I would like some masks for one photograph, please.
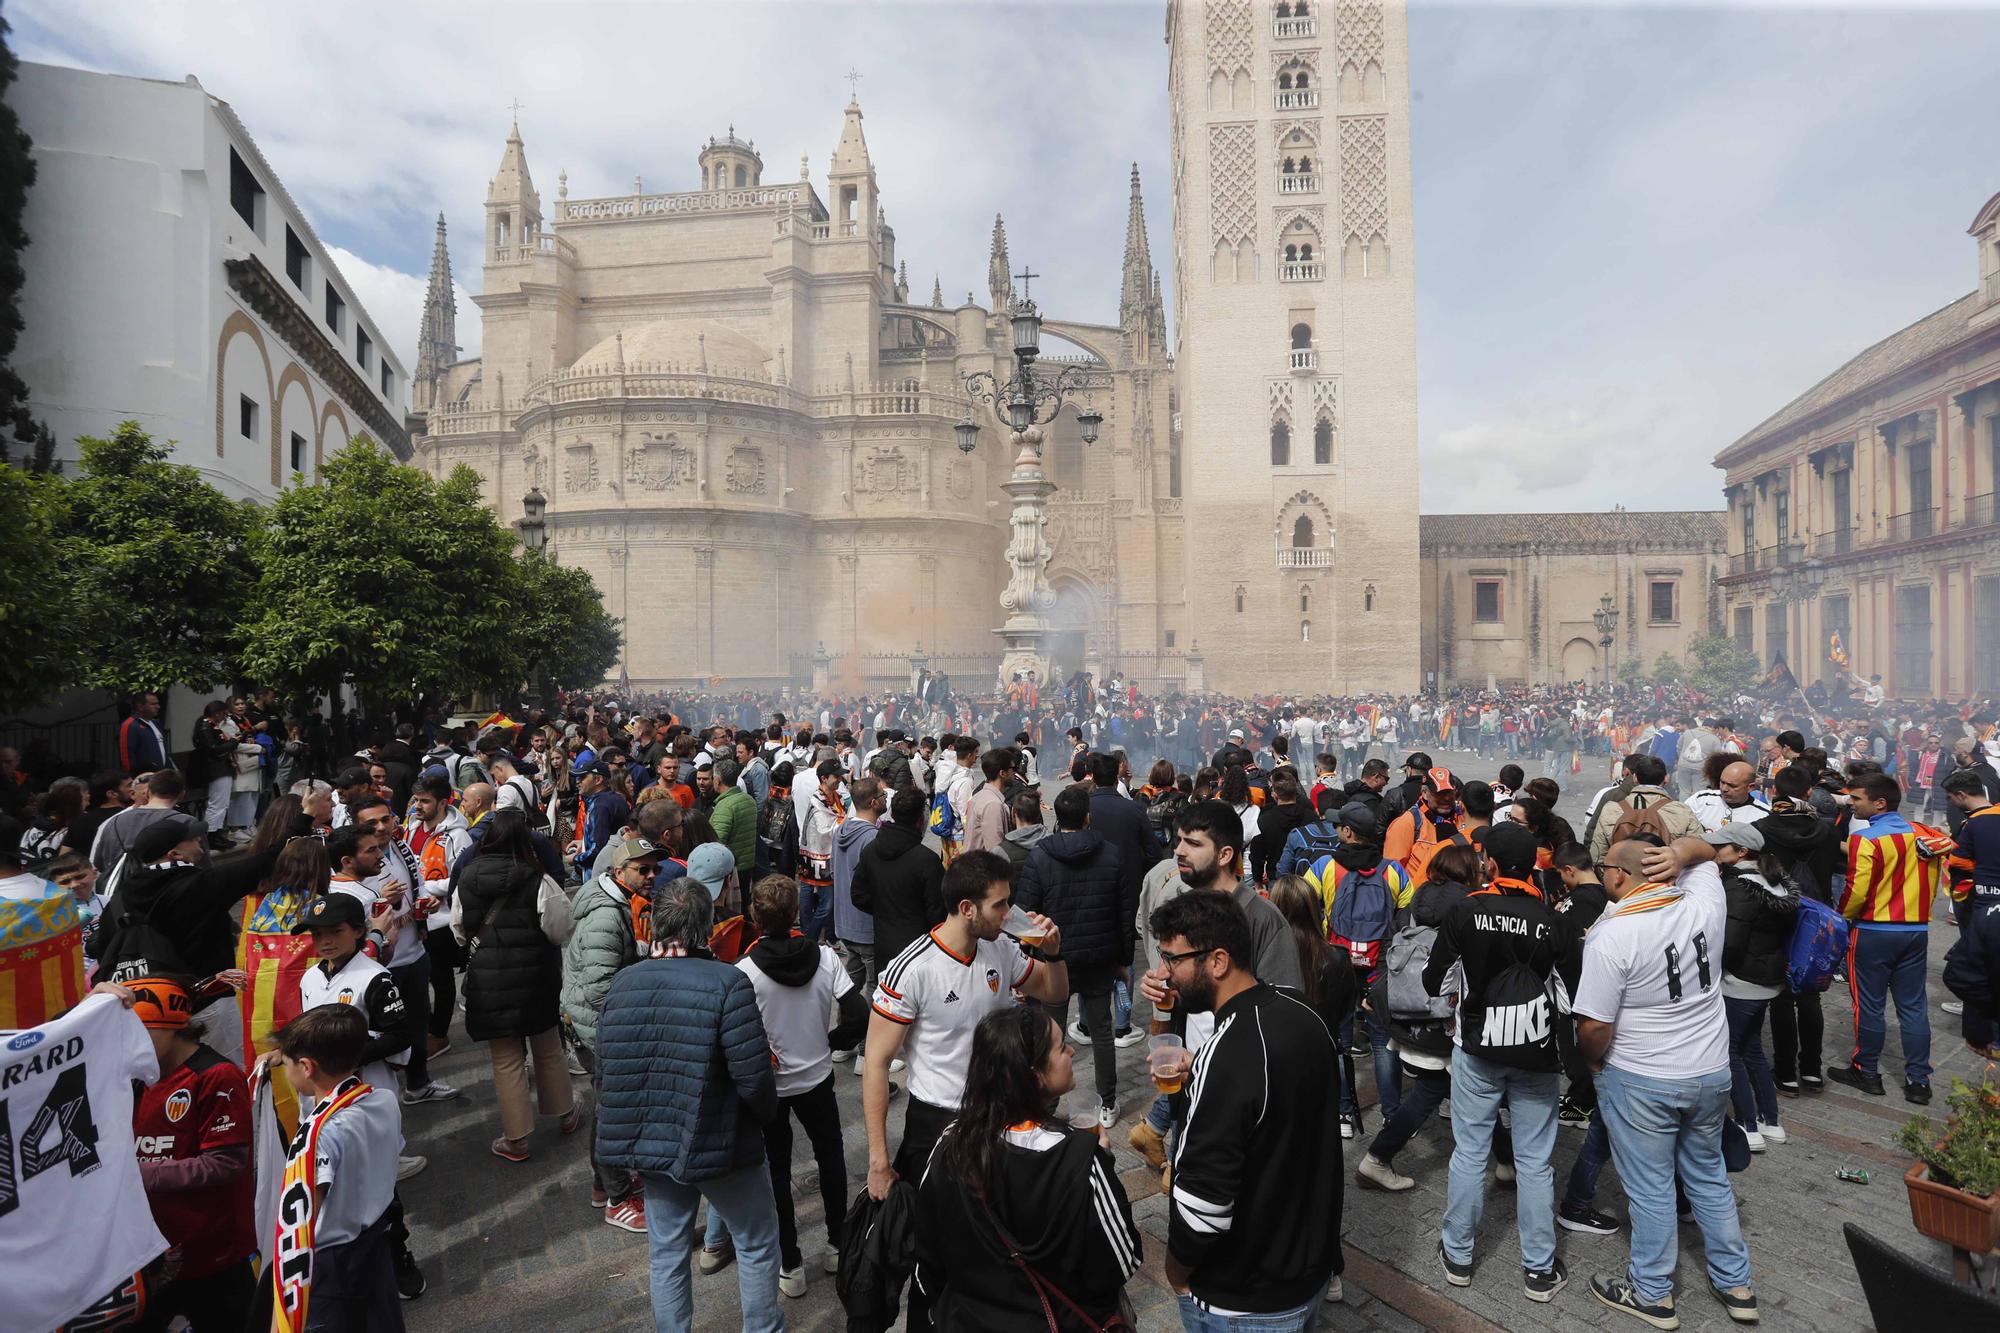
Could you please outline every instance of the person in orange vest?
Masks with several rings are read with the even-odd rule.
[[[1418,802],[1391,820],[1384,833],[1384,859],[1400,862],[1409,873],[1412,891],[1426,883],[1429,861],[1440,847],[1453,844],[1466,845],[1458,799],[1458,784],[1448,768],[1432,766],[1423,779]]]

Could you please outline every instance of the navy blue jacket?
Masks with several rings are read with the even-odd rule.
[[[1135,887],[1128,895],[1119,852],[1092,826],[1080,830],[1058,831],[1036,843],[1021,867],[1014,886],[1014,900],[1025,910],[1039,912],[1054,920],[1060,930],[1063,959],[1073,966],[1122,965],[1131,962],[1139,893]]]
[[[614,1167],[666,1175],[687,1185],[765,1162],[762,1126],[778,1112],[771,1051],[751,981],[742,971],[707,957],[647,959],[620,970],[607,993],[599,1022],[595,1053],[603,1074],[596,1143],[600,1161]]]
[[[1088,826],[1118,852],[1124,889],[1131,896],[1134,912],[1145,874],[1167,854],[1147,817],[1145,805],[1113,790],[1096,789],[1091,796]]]

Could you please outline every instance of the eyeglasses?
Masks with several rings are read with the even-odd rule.
[[[628,863],[627,869],[635,870],[642,876],[656,876],[659,868],[657,863],[639,862],[637,863]]]
[[[1162,951],[1160,957],[1163,966],[1170,968],[1186,960],[1197,958],[1217,951],[1217,947],[1192,950],[1177,953]]]

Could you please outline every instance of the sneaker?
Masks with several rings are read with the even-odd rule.
[[[1724,1289],[1711,1284],[1711,1290],[1724,1305],[1729,1317],[1735,1322],[1745,1324],[1756,1324],[1761,1320],[1755,1296],[1747,1285]]]
[[[799,1267],[781,1268],[779,1279],[780,1290],[788,1298],[802,1297],[806,1292],[806,1281],[802,1263]]]
[[[1928,1083],[1906,1082],[1903,1086],[1903,1096],[1907,1102],[1917,1105],[1929,1105],[1932,1099],[1931,1087]]]
[[[1358,1109],[1346,1116],[1344,1122],[1343,1137],[1362,1138],[1365,1134],[1365,1124],[1362,1112]],[[1351,1136],[1347,1131],[1351,1129]]]
[[[609,1194],[601,1188],[593,1184],[590,1191],[590,1206],[595,1209],[602,1209],[607,1207],[609,1203]]]
[[[1164,1166],[1167,1160],[1167,1148],[1165,1136],[1142,1118],[1128,1132],[1128,1144],[1138,1152],[1151,1168],[1157,1169]]]
[[[1590,1111],[1584,1108],[1567,1095],[1563,1095],[1559,1103],[1557,1120],[1559,1124],[1572,1128],[1587,1128],[1590,1117]]]
[[[1108,1131],[1115,1126],[1119,1113],[1117,1105],[1113,1102],[1102,1106],[1098,1114],[1098,1122],[1101,1131]]]
[[[531,1158],[526,1148],[504,1137],[497,1137],[490,1145],[491,1152],[504,1160],[516,1163],[525,1163]]]
[[[401,1096],[402,1105],[411,1106],[432,1102],[439,1102],[456,1098],[459,1094],[459,1090],[453,1086],[438,1080],[433,1080],[422,1088],[406,1089]]]
[[[646,1234],[647,1227],[643,1196],[633,1196],[607,1209],[604,1220],[610,1226],[636,1234]]]
[[[1145,1041],[1147,1034],[1134,1027],[1128,1027],[1114,1034],[1114,1046],[1121,1049],[1129,1048]]]
[[[1493,1170],[1495,1181],[1502,1185],[1513,1185],[1516,1180],[1516,1172],[1513,1165],[1506,1163],[1495,1163]]]
[[[1372,1048],[1364,1041],[1359,1042],[1351,1042],[1348,1048],[1348,1054],[1358,1057],[1364,1057],[1372,1055]]]
[[[1439,1258],[1449,1284],[1458,1287],[1466,1287],[1471,1284],[1473,1269],[1471,1263],[1461,1264],[1453,1260],[1445,1249],[1441,1239],[1439,1246]]]
[[[1819,1075],[1808,1075],[1802,1074],[1799,1080],[1800,1086],[1804,1092],[1817,1094],[1824,1091],[1824,1079]]]
[[[1671,1296],[1660,1304],[1648,1304],[1640,1298],[1625,1275],[1600,1275],[1592,1277],[1591,1286],[1592,1294],[1607,1307],[1630,1314],[1659,1329],[1674,1330],[1679,1328],[1680,1321]]]
[[[1780,1124],[1774,1123],[1762,1123],[1759,1130],[1763,1139],[1770,1143],[1784,1143],[1788,1141],[1788,1134]]]
[[[1955,999],[1941,1001],[1941,1008],[1946,1014],[1955,1016],[1963,1014],[1964,1010],[1963,1002]]]
[[[1748,1128],[1743,1131],[1746,1139],[1749,1151],[1755,1154],[1766,1152],[1766,1140],[1757,1128]]]
[[[427,1289],[427,1281],[412,1253],[406,1248],[400,1248],[394,1257],[393,1263],[398,1294],[402,1300],[409,1301],[421,1297]]]
[[[427,1165],[427,1159],[422,1156],[406,1156],[398,1155],[397,1162],[396,1181],[399,1183],[423,1171]]]
[[[1068,1025],[1067,1032],[1071,1043],[1079,1047],[1088,1047],[1091,1043],[1091,1039],[1079,1021],[1073,1021]]]
[[[1548,1303],[1567,1284],[1567,1269],[1559,1257],[1552,1261],[1551,1267],[1544,1270],[1524,1269],[1524,1289],[1528,1299],[1541,1303]]]
[[[1325,1303],[1341,1303],[1343,1299],[1343,1291],[1342,1280],[1340,1276],[1335,1276],[1330,1281],[1323,1299]]]
[[[1854,1088],[1869,1095],[1878,1097],[1886,1095],[1882,1079],[1879,1074],[1867,1074],[1850,1065],[1831,1068],[1826,1072],[1826,1077],[1837,1083]]]
[[[1777,1079],[1774,1084],[1779,1095],[1795,1098],[1800,1094],[1801,1088],[1800,1080],[1795,1079]]]
[[[1372,1188],[1392,1192],[1402,1192],[1413,1188],[1416,1182],[1413,1178],[1397,1172],[1392,1163],[1380,1160],[1372,1153],[1366,1153],[1354,1169],[1357,1183],[1365,1188]]]
[[[841,1255],[839,1248],[829,1244],[827,1253],[823,1261],[823,1271],[830,1275],[839,1274]]]
[[[573,1050],[566,1054],[566,1064],[569,1074],[580,1077],[587,1076],[588,1072],[582,1065]]]
[[[857,1047],[856,1056],[852,1061],[850,1067],[853,1074],[858,1077],[864,1075],[865,1058],[861,1058],[860,1051]]]
[[[1614,1217],[1598,1211],[1587,1205],[1576,1205],[1566,1201],[1560,1207],[1558,1213],[1558,1224],[1568,1230],[1600,1235],[1617,1234],[1621,1224]]]
[[[451,1051],[452,1046],[448,1037],[433,1035],[427,1035],[426,1039],[427,1053],[427,1059],[435,1060]]]
[[[906,1061],[899,1057],[891,1059],[889,1068],[891,1073],[900,1072],[904,1071],[907,1067]]]
[[[846,1063],[854,1059],[856,1052],[852,1049],[847,1050],[835,1050],[831,1052],[830,1057],[834,1063]]]
[[[1341,1116],[1340,1121],[1340,1135],[1343,1140],[1352,1140],[1356,1138],[1357,1134],[1354,1116]]]
[[[721,1249],[710,1249],[705,1246],[700,1250],[697,1260],[697,1271],[704,1275],[712,1274],[721,1270],[734,1261],[735,1255],[732,1242],[726,1240]]]
[[[1691,1224],[1695,1222],[1695,1216],[1690,1204],[1681,1204],[1676,1206],[1676,1217],[1678,1222],[1684,1224]]]

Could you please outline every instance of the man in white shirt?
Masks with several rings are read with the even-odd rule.
[[[1722,1153],[1722,1125],[1730,1098],[1729,1034],[1722,993],[1722,955],[1728,908],[1712,845],[1702,838],[1681,838],[1663,850],[1628,841],[1609,848],[1601,875],[1610,905],[1586,936],[1580,985],[1573,1005],[1578,1053],[1597,1070],[1595,1088],[1631,1213],[1631,1254],[1627,1273],[1592,1277],[1592,1292],[1603,1303],[1660,1327],[1677,1327],[1673,1283],[1678,1247],[1674,1192],[1677,1175],[1701,1230],[1710,1285],[1734,1321],[1754,1324],[1759,1316],[1750,1283],[1750,1260]]]
[[[1704,831],[1712,833],[1730,823],[1756,823],[1769,813],[1768,803],[1756,787],[1756,768],[1747,762],[1737,760],[1722,769],[1715,788],[1696,791],[1686,803],[1701,821]]]

